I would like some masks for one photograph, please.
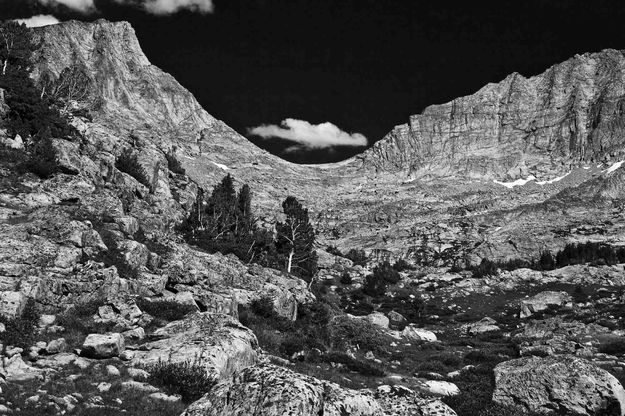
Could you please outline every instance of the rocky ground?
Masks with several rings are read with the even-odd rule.
[[[401,134],[362,157],[339,164],[313,167],[292,165],[262,151],[201,109],[190,93],[146,60],[128,23],[95,22],[91,24],[72,22],[36,30],[43,47],[37,53],[35,79],[47,71],[53,75],[78,62],[86,66],[93,82],[90,99],[72,104],[78,110],[72,120],[80,138],[53,138],[50,153],[58,170],[50,176],[29,170],[23,143],[0,131],[0,414],[153,415],[465,415],[478,416],[540,414],[625,415],[624,264],[595,261],[542,271],[516,267],[488,271],[457,266],[468,261],[535,259],[545,247],[555,253],[567,243],[583,241],[606,242],[618,247],[623,241],[623,168],[612,164],[620,151],[593,163],[567,154],[565,163],[543,168],[541,175],[571,173],[556,181],[515,186],[492,182],[494,172],[511,181],[531,171],[532,165],[518,171],[519,158],[496,162],[496,169],[481,177],[451,172],[477,151],[471,147],[443,164],[450,174],[434,177],[406,174],[403,158],[398,171],[381,171],[395,152]],[[270,224],[284,195],[294,194],[310,207],[318,232],[319,271],[311,284],[285,273],[242,262],[232,255],[205,252],[184,242],[177,227],[188,214],[201,186],[209,191],[226,172],[251,186],[260,224]],[[560,91],[557,67],[550,87],[542,88],[541,79],[521,80],[514,77],[461,101],[466,108],[521,91]],[[367,294],[363,287],[379,262],[409,259],[381,293]],[[621,57],[611,52],[578,58],[563,65],[587,81],[593,72],[577,61],[590,60],[603,68],[621,65]],[[116,161],[130,151],[146,174],[141,181],[121,169]],[[562,117],[586,119],[588,100],[582,100]],[[460,124],[489,134],[498,129],[487,119]],[[344,251],[364,248],[368,261],[357,266]],[[428,110],[423,120],[448,120],[444,106]],[[486,148],[484,161],[467,165],[473,173],[493,164]],[[436,261],[418,266],[419,247],[436,256]],[[541,141],[554,126],[534,126]],[[531,162],[543,161],[544,153],[533,151]],[[531,101],[527,96],[505,113]],[[610,110],[611,96],[598,103]],[[516,118],[499,127],[518,127]],[[542,115],[542,106],[527,107]]]

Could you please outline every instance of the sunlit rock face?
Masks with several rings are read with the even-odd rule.
[[[580,162],[595,162],[620,160],[624,154],[623,115],[625,104],[625,57],[621,51],[606,50],[599,53],[579,55],[552,67],[542,74],[528,79],[515,72],[499,83],[486,86],[473,95],[456,99],[446,104],[429,106],[420,114],[412,116],[407,124],[398,126],[362,156],[364,164],[383,171],[396,171],[416,176],[457,174],[477,178],[520,178],[532,173],[556,174],[570,170],[570,166]]]

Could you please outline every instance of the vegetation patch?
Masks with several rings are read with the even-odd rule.
[[[162,389],[172,395],[180,395],[185,403],[189,404],[199,399],[206,393],[210,391],[217,382],[217,380],[209,375],[205,367],[201,365],[198,360],[178,363],[166,362],[160,362],[145,369],[150,373],[147,382]]]
[[[29,299],[26,304],[22,314],[18,317],[11,319],[0,317],[0,322],[5,325],[5,332],[0,334],[0,339],[5,349],[9,346],[18,347],[27,350],[34,342],[40,315],[37,310],[34,300]]]
[[[147,187],[152,192],[154,192],[155,186],[150,180],[147,172],[143,166],[139,162],[137,155],[129,148],[122,151],[122,153],[116,158],[115,166],[118,170],[127,174],[134,178],[141,184]]]

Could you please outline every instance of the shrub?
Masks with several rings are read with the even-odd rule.
[[[294,354],[304,350],[305,349],[305,345],[304,341],[301,336],[294,334],[290,334],[285,340],[281,342],[280,347],[280,352],[288,357],[292,357]]]
[[[298,321],[303,322],[307,324],[322,326],[326,326],[330,320],[332,312],[330,306],[325,303],[318,301],[310,303],[301,305],[298,310]]]
[[[163,389],[169,394],[180,394],[184,403],[191,403],[197,400],[210,390],[216,384],[217,380],[208,374],[207,369],[203,366],[197,360],[178,363],[166,362],[160,361],[156,364],[145,369],[150,373],[147,382]]]
[[[374,268],[373,273],[379,279],[383,279],[386,283],[393,284],[400,282],[401,277],[398,271],[392,267],[389,262],[385,261]]]
[[[408,270],[413,270],[414,268],[413,266],[404,259],[398,259],[393,265],[393,269],[397,271],[398,272],[400,272]]]
[[[344,256],[347,258],[351,260],[354,264],[355,265],[366,266],[368,259],[366,255],[364,250],[360,249],[350,249],[348,253]]]
[[[330,245],[326,247],[326,252],[336,256],[340,256],[343,257],[343,254],[336,246]]]
[[[185,175],[186,173],[185,169],[182,166],[180,162],[176,157],[174,152],[172,148],[172,151],[165,153],[166,161],[167,159],[168,168],[172,173],[178,174]]]
[[[352,283],[352,278],[349,272],[345,271],[341,274],[340,281],[340,283],[346,285],[351,285]]]
[[[261,317],[266,318],[276,318],[276,313],[274,309],[274,304],[272,299],[268,296],[263,296],[263,297],[255,299],[251,302],[250,307],[253,313]]]
[[[384,296],[388,284],[393,284],[399,282],[400,278],[399,272],[398,272],[391,266],[389,262],[384,262],[374,268],[374,272],[366,277],[363,292],[368,295],[373,297]]]
[[[489,276],[493,276],[497,274],[498,268],[496,264],[488,259],[484,258],[481,262],[479,266],[475,266],[471,268],[472,273],[474,278],[481,278]]]
[[[154,186],[150,181],[147,172],[139,162],[136,154],[133,153],[131,149],[124,149],[116,160],[116,168],[120,171],[126,173],[148,188],[152,193],[154,190]]]
[[[448,367],[440,361],[425,361],[418,364],[416,368],[415,367],[416,372],[423,373],[432,372],[441,374],[445,374],[449,371]]]
[[[442,400],[454,410],[460,416],[474,416],[486,409],[491,405],[492,393],[494,389],[494,378],[492,368],[485,368],[479,367],[461,372],[459,377],[454,379],[454,383],[460,388],[460,395],[444,397]]]
[[[26,304],[22,314],[18,317],[11,319],[0,317],[0,323],[5,324],[5,332],[0,335],[0,339],[5,348],[11,346],[22,348],[26,350],[34,343],[39,317],[34,300],[29,299]]]
[[[140,297],[137,301],[137,305],[140,310],[151,315],[156,318],[170,322],[182,319],[189,314],[197,311],[197,309],[194,305],[183,304],[170,300],[162,299],[164,300],[148,300]]]
[[[371,275],[366,276],[365,281],[363,288],[363,292],[368,295],[374,297],[378,297],[384,295],[386,291],[387,285],[386,281],[378,275],[374,274],[369,274]]]
[[[456,367],[462,365],[462,359],[456,355],[452,353],[443,353],[435,355],[430,357],[430,360],[440,362],[446,366],[451,367]]]
[[[58,171],[58,168],[55,157],[55,151],[50,138],[41,138],[35,145],[24,165],[25,169],[44,179],[48,178]]]
[[[383,347],[391,342],[380,328],[362,319],[352,318],[345,316],[338,316],[329,322],[328,327],[328,335],[331,347],[338,350],[345,350],[350,347],[354,346],[364,351],[371,351],[377,354],[387,355],[388,351]]]

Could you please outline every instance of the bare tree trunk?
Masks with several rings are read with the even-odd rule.
[[[291,250],[291,252],[289,254],[287,269],[287,272],[290,273],[292,268],[292,261],[294,254],[294,250]]]
[[[8,59],[6,59],[3,64],[2,75],[4,76],[6,74],[6,70],[8,62]]]

